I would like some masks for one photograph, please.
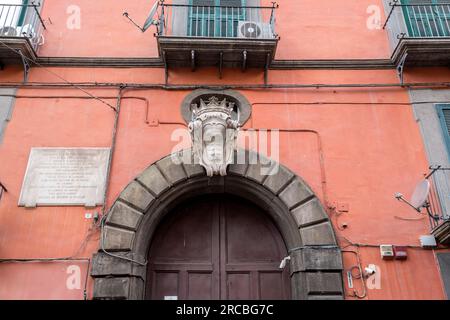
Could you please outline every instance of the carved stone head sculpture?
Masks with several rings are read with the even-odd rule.
[[[194,103],[191,107],[192,113],[192,120],[189,124],[189,129],[192,138],[194,154],[198,158],[199,164],[205,168],[208,176],[218,175],[225,176],[228,165],[232,163],[233,159],[233,153],[236,147],[236,142],[238,134],[239,120],[232,120],[232,114],[234,107],[234,103],[229,102],[225,99],[221,101],[215,96],[211,96],[208,101],[200,100],[200,106]]]

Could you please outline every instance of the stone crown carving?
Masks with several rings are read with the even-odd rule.
[[[216,96],[212,96],[206,101],[200,99],[200,105],[196,104],[191,104],[192,116],[192,120],[189,124],[189,129],[192,139],[194,154],[200,163],[206,170],[208,176],[219,175],[225,176],[228,165],[233,162],[233,153],[235,149],[239,126],[239,120],[233,120],[232,115],[235,104],[224,99],[220,101]]]

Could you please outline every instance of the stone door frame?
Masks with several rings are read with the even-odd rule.
[[[342,299],[344,293],[342,275],[342,256],[329,218],[317,197],[305,182],[286,167],[280,165],[275,175],[261,175],[261,168],[268,163],[272,166],[276,163],[256,154],[259,160],[254,165],[249,159],[256,153],[245,151],[247,164],[233,164],[228,167],[228,176],[208,178],[200,165],[182,163],[181,158],[187,154],[191,156],[192,150],[185,150],[166,157],[151,165],[125,188],[109,211],[102,227],[100,250],[93,257],[91,275],[94,279],[94,299],[122,299],[139,300],[145,297],[146,268],[147,255],[153,235],[160,221],[176,206],[187,199],[198,196],[212,194],[231,194],[247,199],[267,211],[280,231],[291,257],[290,266],[292,299]],[[125,259],[114,257],[110,254],[119,255]]]

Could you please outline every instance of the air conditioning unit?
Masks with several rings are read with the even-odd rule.
[[[35,30],[31,24],[26,24],[28,25],[13,27],[15,26],[5,26],[1,28],[0,29],[0,36],[9,37],[21,37],[28,38],[34,46],[39,46],[44,44],[44,39],[43,35],[38,35]]]
[[[239,21],[238,26],[238,38],[257,39],[274,39],[274,33],[270,24],[266,23],[262,23],[250,21]]]
[[[9,37],[16,37],[17,35],[17,31],[16,27],[10,26],[5,26],[1,28],[0,29],[0,36]]]

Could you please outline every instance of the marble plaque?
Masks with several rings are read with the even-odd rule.
[[[19,201],[19,206],[31,207],[40,206],[66,206],[77,205],[91,207],[103,204],[107,172],[108,161],[110,152],[110,148],[32,148],[30,154]]]

